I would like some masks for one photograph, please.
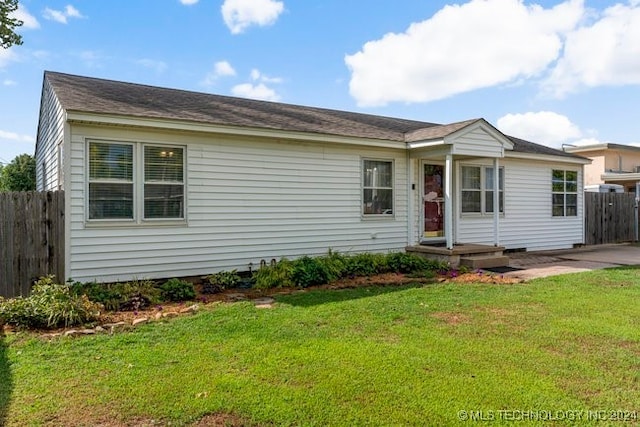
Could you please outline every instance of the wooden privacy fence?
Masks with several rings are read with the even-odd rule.
[[[636,211],[637,208],[635,194],[631,193],[604,193],[584,192],[585,208],[585,243],[590,245],[595,244],[616,243],[634,241],[636,238],[636,227],[639,227]]]
[[[55,192],[18,192],[0,193],[0,296],[9,297],[29,294],[33,281],[43,275],[52,274],[64,281],[64,227],[64,191]]]

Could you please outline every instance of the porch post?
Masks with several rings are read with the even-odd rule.
[[[499,159],[496,157],[493,162],[493,181],[494,185],[493,198],[493,217],[494,239],[494,244],[496,247],[500,245],[499,220],[499,183]]]
[[[445,235],[447,249],[453,249],[453,221],[454,217],[453,213],[452,194],[453,166],[453,158],[452,154],[447,154],[445,160],[445,177],[444,181],[445,185],[444,191]]]

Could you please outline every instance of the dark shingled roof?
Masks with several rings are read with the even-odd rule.
[[[69,111],[148,118],[166,119],[225,126],[239,126],[252,128],[302,132],[403,142],[441,138],[462,128],[480,119],[471,120],[445,125],[419,121],[288,104],[217,95],[72,75],[46,71],[44,78],[51,86],[63,108]],[[514,151],[560,156],[581,157],[519,139],[509,137],[514,143]]]

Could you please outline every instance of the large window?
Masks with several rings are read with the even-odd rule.
[[[133,203],[134,188],[133,183],[133,145],[129,144],[103,143],[93,142],[89,144],[89,219],[133,219],[134,212]]]
[[[477,213],[482,214],[494,212],[494,193],[495,189],[494,178],[494,168],[482,166],[462,166],[461,199],[461,207],[463,213]],[[498,188],[499,210],[500,214],[504,212],[504,169],[499,167],[499,183]]]
[[[577,192],[578,186],[577,179],[578,175],[576,171],[560,170],[552,170],[552,216],[577,216]]]
[[[90,220],[135,220],[139,218],[146,219],[184,219],[184,148],[178,147],[144,145],[133,143],[89,142],[89,205],[88,214]]]
[[[393,212],[393,162],[381,160],[363,160],[363,215],[391,215]]]

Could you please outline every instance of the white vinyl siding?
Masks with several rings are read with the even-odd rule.
[[[508,249],[544,250],[570,248],[575,244],[583,244],[582,193],[578,191],[577,216],[571,217],[553,217],[551,191],[553,169],[568,169],[566,164],[541,161],[520,160],[507,158],[499,161],[504,169],[505,179],[504,214],[499,218],[500,236],[500,244]],[[473,217],[457,215],[455,242],[468,243],[493,244],[493,215]],[[582,175],[579,171],[581,167],[575,167],[578,179],[578,188],[582,187]]]
[[[494,137],[481,127],[478,127],[456,138],[452,148],[452,154],[457,155],[467,155],[477,157],[503,157],[503,146]]]
[[[63,189],[62,172],[60,166],[62,159],[58,156],[62,156],[64,152],[63,140],[64,128],[64,112],[59,102],[46,79],[43,88],[41,102],[35,155],[36,167],[36,189],[39,191],[47,191]]]
[[[223,270],[256,268],[264,260],[324,254],[329,249],[345,252],[404,250],[407,239],[407,203],[398,203],[389,221],[362,221],[362,158],[393,160],[393,187],[395,199],[404,201],[407,197],[406,154],[402,146],[399,150],[300,142],[285,143],[256,138],[239,138],[202,134],[151,132],[127,129],[125,133],[129,139],[151,146],[180,144],[185,150],[186,223],[174,226],[152,223],[100,227],[85,223],[84,214],[86,176],[83,164],[87,140],[117,140],[124,134],[122,129],[73,125],[72,130],[70,212],[71,220],[70,277],[80,281],[95,280],[105,281],[204,275]]]

